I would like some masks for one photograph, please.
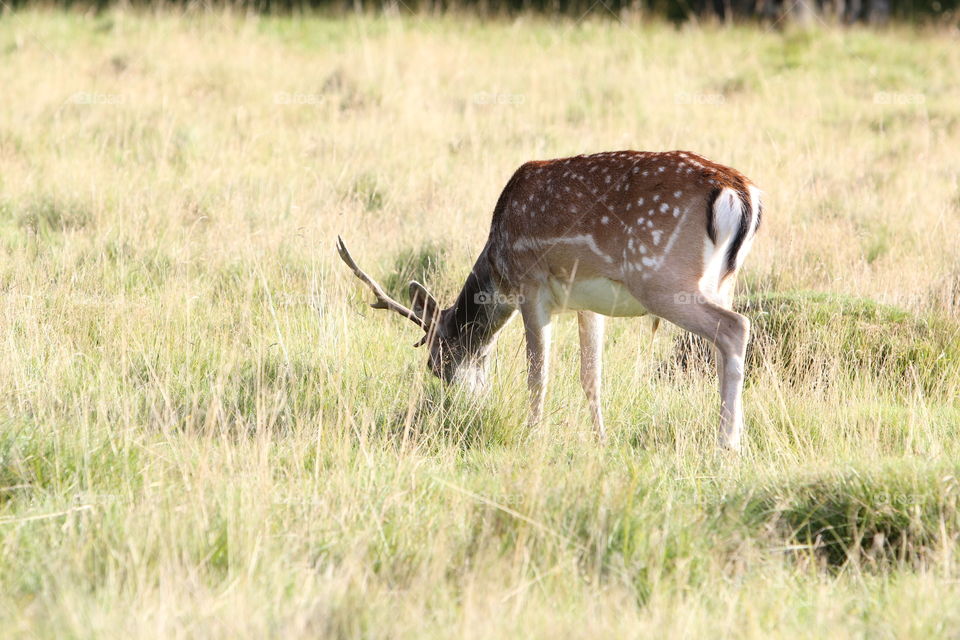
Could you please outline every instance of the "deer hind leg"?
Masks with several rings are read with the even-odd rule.
[[[601,409],[600,397],[601,393],[601,379],[604,320],[603,316],[589,311],[580,311],[578,316],[580,347],[580,378],[581,384],[587,397],[598,439],[603,442],[606,434]]]
[[[736,274],[732,274],[722,281],[718,289],[715,298],[716,303],[725,309],[732,310],[732,289]],[[715,343],[713,349],[718,378],[722,386],[725,375],[725,367],[723,354]]]
[[[719,433],[719,445],[736,451],[740,450],[743,425],[742,393],[744,376],[744,362],[746,346],[749,339],[750,323],[747,318],[708,299],[698,292],[681,293],[656,301],[651,311],[686,330],[700,336],[713,344],[718,355],[718,367],[721,402],[721,415]]]
[[[528,384],[530,405],[529,418],[528,422],[531,427],[537,425],[541,421],[544,407],[549,364],[549,357],[551,326],[551,315],[548,308],[538,301],[531,301],[521,305],[520,310],[524,325],[528,368]]]

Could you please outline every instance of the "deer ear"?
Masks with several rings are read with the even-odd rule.
[[[427,290],[423,285],[416,281],[411,281],[409,285],[409,294],[413,311],[429,326],[436,322],[439,310],[439,305],[437,301]]]

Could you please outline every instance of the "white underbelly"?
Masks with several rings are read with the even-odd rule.
[[[622,284],[606,278],[594,278],[570,283],[550,278],[549,285],[556,311],[568,310],[575,311],[590,311],[609,316],[629,317],[647,315],[647,311],[640,303]]]

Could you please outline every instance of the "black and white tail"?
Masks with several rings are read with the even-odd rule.
[[[712,193],[708,203],[707,243],[705,247],[705,271],[718,285],[731,275],[737,272],[750,250],[753,239],[760,225],[762,214],[761,191],[753,185],[747,185],[741,189],[728,188],[717,189]]]

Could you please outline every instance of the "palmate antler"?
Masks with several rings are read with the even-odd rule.
[[[423,317],[389,296],[380,285],[362,270],[358,266],[350,254],[339,234],[337,240],[337,249],[341,258],[359,279],[367,285],[374,293],[376,300],[370,306],[377,309],[387,309],[392,310],[412,321],[425,331],[429,331],[429,327]]]

